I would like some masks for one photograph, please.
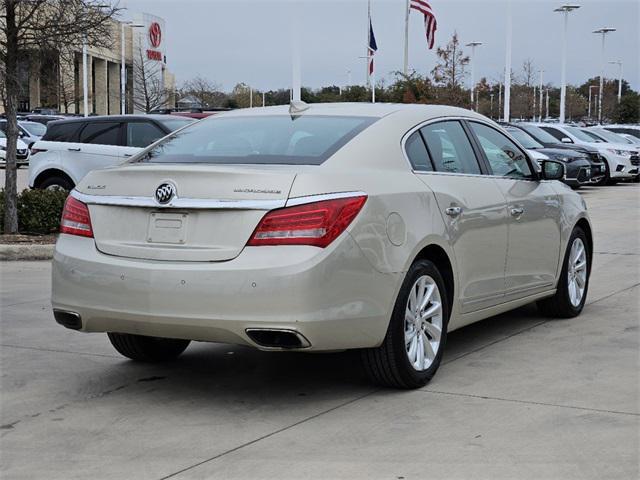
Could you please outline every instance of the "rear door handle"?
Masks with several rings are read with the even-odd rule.
[[[124,157],[129,158],[127,157],[131,157],[134,155],[132,154],[126,153],[125,152]]]
[[[450,207],[445,210],[445,214],[449,216],[454,218],[459,216],[461,214],[462,210],[462,208],[460,207]]]
[[[77,148],[69,148],[66,150],[70,151],[74,151],[78,152],[82,150],[81,149],[80,147],[75,147]]]
[[[524,208],[520,207],[512,207],[510,211],[511,215],[515,217],[520,217],[524,212],[525,211]]]

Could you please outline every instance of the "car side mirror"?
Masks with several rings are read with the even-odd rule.
[[[542,180],[560,180],[564,179],[565,175],[565,166],[560,162],[555,161],[551,160],[544,160],[541,162],[541,172],[540,172]]]
[[[561,140],[562,143],[573,143],[573,141],[568,137],[563,137]]]

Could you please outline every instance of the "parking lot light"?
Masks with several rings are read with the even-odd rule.
[[[566,90],[566,74],[567,52],[568,13],[581,7],[580,5],[574,4],[565,4],[560,7],[555,9],[554,12],[562,12],[564,15],[564,25],[562,47],[561,83],[560,100],[560,109],[559,122],[564,124],[565,120]]]

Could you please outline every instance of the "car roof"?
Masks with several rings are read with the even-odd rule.
[[[322,103],[304,104],[308,108],[293,115],[300,116],[358,116],[380,118],[392,115],[396,116],[405,114],[411,116],[419,114],[426,119],[441,117],[459,116],[485,118],[483,116],[462,108],[439,105],[411,104],[377,103],[361,103]],[[221,112],[212,118],[272,115],[290,115],[288,104],[279,106],[263,107],[248,109],[238,109],[226,112]]]
[[[82,117],[78,117],[66,118],[50,122],[51,125],[64,124],[70,123],[92,121],[117,121],[132,120],[147,119],[159,121],[165,120],[168,118],[173,118],[166,115],[156,114],[128,114],[126,115],[106,115]]]

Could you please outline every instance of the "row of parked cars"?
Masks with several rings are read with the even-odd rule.
[[[166,114],[77,117],[68,118],[57,116],[34,114],[19,119],[18,166],[30,165],[29,184],[31,188],[61,188],[70,190],[91,170],[118,164],[170,133],[198,119]],[[574,189],[585,185],[611,185],[623,180],[640,180],[640,125],[612,125],[585,127],[569,124],[519,122],[503,124],[504,128],[521,144],[538,163],[546,159],[561,161],[565,166],[565,183]],[[6,119],[0,119],[0,161],[4,161],[6,140]]]
[[[513,123],[504,126],[530,153],[537,160],[549,159],[561,161],[565,164],[566,176],[564,182],[575,189],[586,184],[599,185],[611,185],[623,180],[638,180],[640,176],[640,126],[632,125],[613,125],[584,127],[567,124],[529,123]]]

